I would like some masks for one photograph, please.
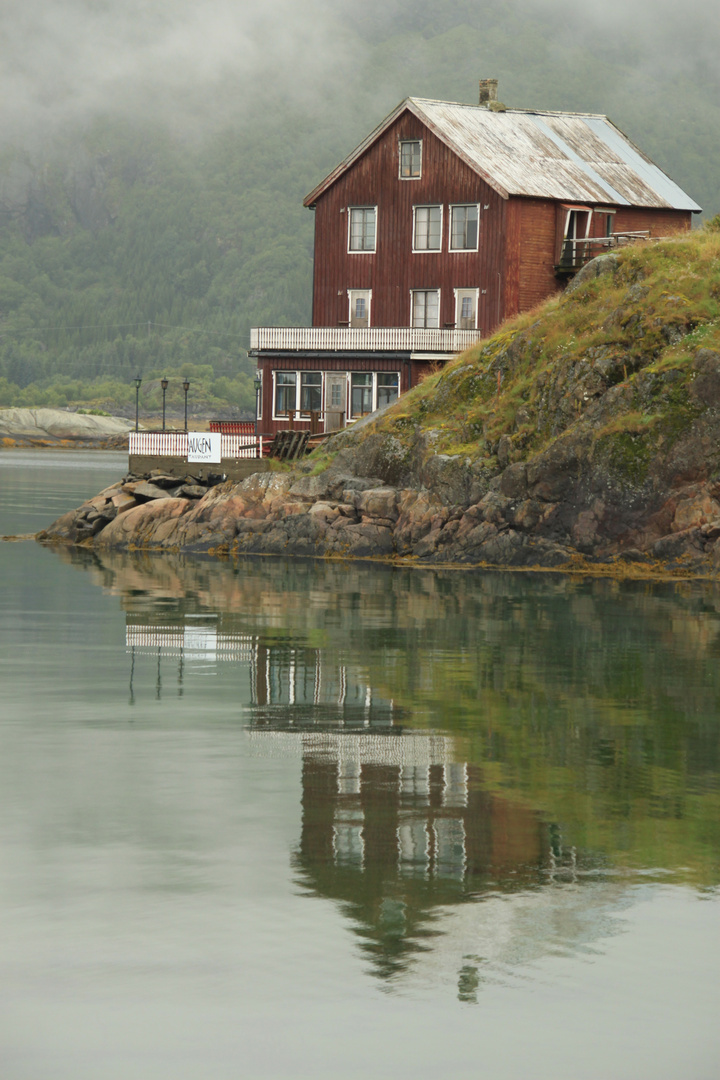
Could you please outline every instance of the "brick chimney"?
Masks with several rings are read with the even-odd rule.
[[[479,105],[487,107],[493,102],[497,101],[497,97],[498,79],[481,79],[479,82]]]

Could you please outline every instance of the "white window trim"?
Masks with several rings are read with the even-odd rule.
[[[361,374],[364,375],[371,375],[372,379],[371,388],[371,412],[377,411],[378,405],[378,374],[395,375],[397,379],[398,399],[401,395],[401,374],[399,370],[377,372],[379,371],[356,370],[347,373],[348,385],[348,397],[347,401],[348,411],[348,420],[360,419],[360,414],[355,418],[352,413],[352,376]]]
[[[476,203],[459,203],[457,204],[450,204],[448,218],[448,252],[453,253],[479,251],[480,220],[481,212],[480,204]],[[467,248],[456,248],[452,246],[452,227],[453,209],[468,207],[470,206],[476,206],[478,218],[477,223],[477,234],[475,247]]]
[[[348,326],[351,327],[352,323],[352,294],[364,293],[367,297],[368,305],[368,328],[372,326],[371,318],[372,308],[372,289],[352,288],[347,289],[348,303]]]
[[[347,253],[356,256],[371,255],[377,253],[378,223],[378,208],[377,204],[358,204],[347,207]],[[352,210],[368,210],[372,208],[375,212],[375,243],[373,249],[352,249],[350,245],[351,243],[351,234]]]
[[[479,313],[479,288],[460,288],[458,287],[453,290],[454,294],[455,310],[455,328],[460,329],[459,324],[460,320],[459,316],[460,314],[458,308],[459,294],[474,294],[475,300],[475,327],[472,329],[478,329]]]
[[[302,374],[308,374],[310,370],[319,372],[320,376],[320,395],[321,407],[317,412],[322,412],[322,403],[324,399],[324,388],[325,382],[324,373],[321,369],[316,369],[300,370],[296,372],[297,379],[296,382],[296,399],[298,402],[298,407],[295,412],[296,418],[309,421],[311,417],[310,411],[306,412],[301,412],[299,403],[302,392]]]
[[[395,375],[397,378],[397,384],[398,396],[396,400],[400,398],[402,392],[401,389],[401,375],[400,371],[385,371],[379,372],[377,371],[373,373],[373,399],[374,411],[379,407],[378,402],[378,375]]]
[[[423,139],[402,138],[398,140],[398,178],[402,181],[416,181],[422,179],[423,165]],[[401,148],[404,143],[419,143],[420,147],[420,173],[416,176],[402,176],[402,153]]]
[[[414,297],[415,293],[426,293],[435,292],[438,297],[438,323],[437,327],[427,327],[425,328],[433,329],[440,328],[441,300],[442,302],[441,289],[425,288],[416,288],[410,290],[410,314],[409,327],[414,329]]]
[[[302,375],[307,373],[305,369],[292,371],[285,369],[274,369],[272,373],[273,379],[272,420],[279,421],[287,418],[287,413],[276,413],[277,391],[277,377],[278,373],[295,375],[295,395],[297,404],[294,413],[295,419],[309,422],[311,417],[310,412],[301,412],[300,407],[300,399],[302,387]],[[323,412],[322,404],[325,397],[325,372],[316,368],[312,371],[319,371],[321,376],[321,408],[318,412]]]
[[[419,204],[413,206],[412,254],[437,254],[442,253],[443,247],[444,213],[444,208],[443,204],[429,203]],[[440,211],[440,234],[439,232],[440,243],[438,248],[415,248],[417,214],[417,210],[422,209],[428,209],[433,207],[439,207]]]
[[[272,374],[273,384],[272,391],[272,421],[278,421],[287,418],[287,413],[276,413],[277,393],[277,376],[279,373],[286,374],[292,374],[295,378],[295,390],[296,404],[299,400],[298,387],[298,371],[288,371],[285,369],[273,369]],[[296,419],[299,415],[298,407],[294,410]]]

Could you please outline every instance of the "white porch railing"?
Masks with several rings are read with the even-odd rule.
[[[412,328],[282,327],[261,327],[251,329],[251,351],[262,350],[297,351],[311,350],[324,351],[387,351],[455,354],[469,347],[482,337],[482,331],[432,328]]]
[[[169,456],[187,458],[188,452],[188,432],[129,432],[129,455],[154,456]],[[221,453],[223,459],[262,458],[262,436],[246,435],[223,435],[221,437]]]

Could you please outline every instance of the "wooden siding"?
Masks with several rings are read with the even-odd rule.
[[[518,300],[518,311],[528,310],[560,290],[563,286],[556,280],[554,270],[556,238],[556,207],[554,203],[541,200],[517,200],[518,210],[521,221],[518,254],[520,288]]]
[[[479,289],[479,326],[487,333],[489,318],[495,324],[501,271],[504,200],[413,115],[405,112],[334,185],[319,198],[316,206],[313,326],[348,325],[348,289],[372,289],[371,325],[377,327],[410,326],[411,289],[441,289],[440,327],[455,324],[455,288]],[[449,205],[475,202],[480,205],[479,252],[449,252]],[[443,236],[441,252],[412,253],[414,205],[443,205]],[[377,205],[377,253],[348,253],[348,207]],[[417,138],[423,142],[421,179],[399,180],[398,141]]]
[[[688,211],[650,209],[627,207],[618,207],[614,219],[614,232],[648,230],[651,236],[659,237],[672,235],[673,233],[686,231],[691,228],[692,213]]]

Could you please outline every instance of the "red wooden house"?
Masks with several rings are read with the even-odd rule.
[[[482,80],[479,106],[407,98],[305,198],[305,205],[316,212],[312,328],[263,327],[252,330],[250,354],[257,357],[262,383],[258,426],[265,432],[320,423],[328,431],[380,407],[414,385],[426,371],[494,330],[505,319],[531,307],[560,289],[586,260],[633,235],[661,236],[690,227],[691,215],[701,208],[624,136],[604,115],[508,109],[496,101],[496,80]]]

